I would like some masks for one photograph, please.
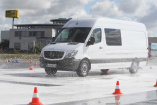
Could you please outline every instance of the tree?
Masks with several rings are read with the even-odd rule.
[[[3,40],[0,44],[0,50],[1,48],[4,52],[9,50],[9,40]]]
[[[43,47],[44,46],[40,44],[36,44],[36,46],[29,49],[29,53],[33,53],[37,54],[40,53]]]
[[[43,45],[39,44],[37,44],[34,49],[35,54],[36,53],[40,53],[43,47]]]

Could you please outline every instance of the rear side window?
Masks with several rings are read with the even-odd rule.
[[[110,46],[121,46],[122,45],[121,38],[121,33],[120,29],[114,29],[106,28],[104,29],[106,38],[106,44]]]

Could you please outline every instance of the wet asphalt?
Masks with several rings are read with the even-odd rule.
[[[29,68],[30,66],[30,60],[24,61],[20,60],[16,61],[17,60],[11,61],[7,63],[6,62],[5,60],[0,60],[0,68],[3,69],[14,69],[12,68],[16,69],[25,68]],[[32,61],[32,64],[34,67],[35,63],[35,61]],[[36,62],[37,63],[37,67],[39,67],[39,61]]]
[[[139,93],[124,95],[116,95],[111,97],[97,98],[99,99],[86,100],[71,102],[64,103],[52,104],[50,105],[157,105],[157,90],[153,90],[155,91],[150,91]]]
[[[157,105],[157,90],[152,90],[154,91],[148,91],[140,93],[128,94],[120,95],[116,95],[108,97],[93,99],[77,101],[68,102],[53,104],[45,104],[48,105]],[[0,61],[1,68],[6,70],[14,68],[15,69],[25,68],[29,68],[30,64],[30,61],[20,61],[19,63],[11,62],[7,64],[6,65],[5,61]],[[0,82],[3,83],[17,84],[24,85],[41,86],[48,87],[61,86],[63,85],[57,84],[48,84],[40,83],[22,82],[6,80],[2,80],[1,78]],[[38,73],[34,75],[33,75],[29,73],[13,73],[15,74],[9,73],[11,74],[4,74],[6,75],[22,77],[41,77],[39,78],[49,77],[48,75],[44,75],[43,77],[43,73]],[[63,73],[61,74],[57,74],[52,77],[68,77],[73,75],[72,73]],[[98,75],[104,75],[102,74],[101,74],[93,72],[94,73],[90,73],[89,76]],[[35,68],[40,68],[39,66],[39,62],[37,62],[38,66]],[[75,73],[75,75],[77,78],[78,76]],[[35,64],[33,61],[33,65]],[[113,72],[112,74],[114,74]]]

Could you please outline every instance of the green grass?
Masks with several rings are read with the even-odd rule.
[[[40,54],[0,54],[0,60],[9,59],[14,59],[27,60],[31,59],[34,60],[39,60],[40,56]]]

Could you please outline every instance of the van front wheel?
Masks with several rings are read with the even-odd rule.
[[[45,68],[45,72],[49,75],[53,75],[56,74],[57,70],[58,69],[52,68]]]
[[[80,64],[78,69],[77,70],[77,75],[83,77],[87,76],[89,71],[89,62],[88,61],[84,59],[85,60],[82,60]]]
[[[133,61],[130,68],[129,67],[129,72],[132,74],[134,74],[138,72],[139,64],[139,62]]]

